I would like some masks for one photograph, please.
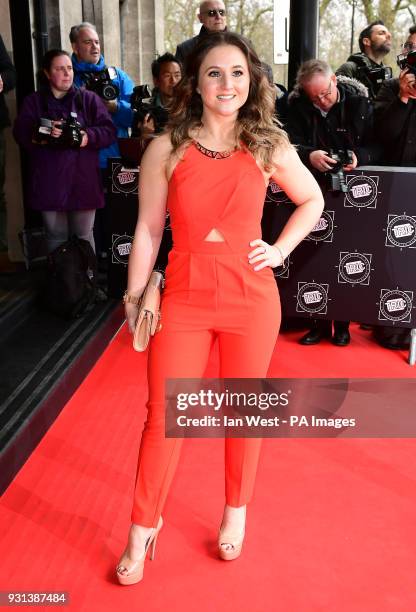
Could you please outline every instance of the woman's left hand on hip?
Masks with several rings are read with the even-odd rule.
[[[254,271],[258,271],[268,266],[273,268],[283,264],[282,257],[277,248],[260,239],[257,239],[250,242],[250,246],[255,248],[248,253],[248,258],[250,265],[259,264],[254,266]]]

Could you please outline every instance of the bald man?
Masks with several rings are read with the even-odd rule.
[[[207,0],[202,2],[199,7],[198,18],[202,25],[198,35],[181,43],[177,47],[175,55],[179,62],[180,62],[184,65],[188,56],[191,54],[201,38],[211,32],[222,31],[226,30],[227,23],[226,16],[226,11],[224,3],[220,0]]]

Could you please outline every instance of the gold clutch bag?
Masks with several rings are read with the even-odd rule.
[[[164,284],[164,279],[163,274],[157,271],[153,271],[146,286],[138,306],[139,310],[138,317],[136,323],[133,339],[133,348],[137,351],[141,352],[145,351],[149,343],[151,336],[161,329],[161,321],[160,306],[161,294]]]

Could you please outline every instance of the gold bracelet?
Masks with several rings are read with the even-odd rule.
[[[281,262],[280,266],[284,266],[285,258],[283,255],[283,253],[280,247],[276,245],[273,245],[273,246],[278,252],[281,258]]]
[[[130,295],[127,290],[124,292],[123,299],[123,304],[130,303],[137,305],[140,303],[141,297]]]

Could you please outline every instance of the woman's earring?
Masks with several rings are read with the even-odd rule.
[[[196,93],[200,95],[200,93],[201,93],[199,88],[197,86],[196,91]]]

